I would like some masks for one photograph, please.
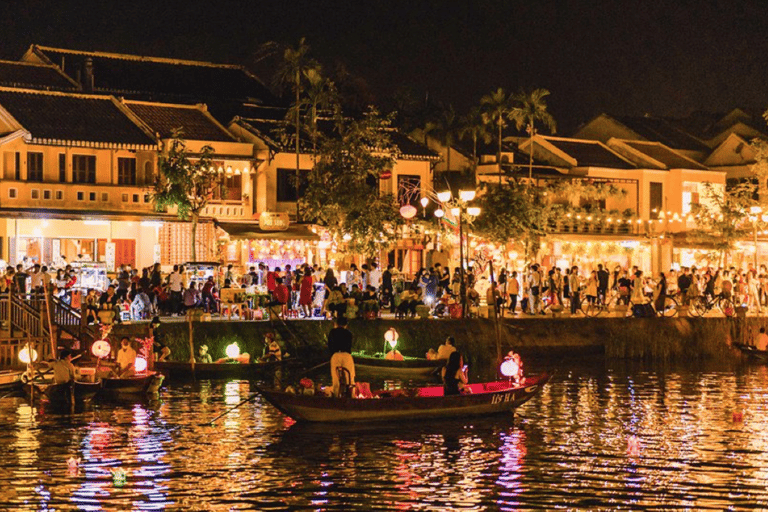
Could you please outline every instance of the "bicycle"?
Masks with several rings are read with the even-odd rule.
[[[731,317],[735,315],[735,305],[730,297],[726,297],[721,293],[714,296],[704,295],[693,298],[689,306],[689,311],[693,316],[702,317],[716,306],[726,317]]]
[[[673,317],[677,315],[679,307],[679,304],[673,295],[666,295],[662,309],[657,309],[654,300],[649,296],[645,296],[645,300],[642,305],[650,304],[651,308],[653,309],[655,316],[668,317]],[[626,317],[633,317],[635,312],[634,307],[635,306],[640,304],[633,302],[630,298],[625,316]]]

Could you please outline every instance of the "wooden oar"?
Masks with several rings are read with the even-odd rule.
[[[255,393],[239,403],[233,407],[217,416],[209,422],[201,424],[200,426],[207,426],[212,425],[219,419],[242,406],[243,405],[251,401],[259,395],[259,393]],[[329,360],[313,367],[299,375],[299,378],[325,365],[329,364]]]

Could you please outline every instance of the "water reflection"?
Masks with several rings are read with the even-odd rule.
[[[213,426],[205,423],[251,396],[253,387],[248,381],[210,382],[171,386],[159,402],[100,405],[74,415],[43,412],[19,398],[0,399],[0,445],[7,456],[0,458],[0,503],[14,510],[92,510],[369,509],[474,510],[572,507],[594,509],[687,507],[696,510],[768,506],[768,371],[763,367],[692,369],[597,364],[562,368],[557,379],[512,419],[509,415],[485,419],[396,424],[372,427],[296,425],[258,398],[227,414]],[[126,470],[126,483],[121,487],[114,482],[112,470]],[[66,463],[69,457],[81,458],[80,466],[71,471]],[[632,435],[638,439],[637,451],[627,450]]]

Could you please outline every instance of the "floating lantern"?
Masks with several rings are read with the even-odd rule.
[[[134,368],[137,373],[141,373],[145,371],[147,368],[147,362],[146,358],[139,356],[135,358],[134,367]]]
[[[240,355],[240,351],[239,347],[236,343],[232,343],[226,347],[225,352],[228,358],[233,359],[237,359]]]
[[[127,477],[126,471],[121,468],[115,470],[111,470],[113,478],[113,484],[117,487],[122,487],[126,482],[126,475]]]
[[[406,204],[400,208],[400,213],[402,217],[406,219],[410,219],[412,218],[418,213],[416,208],[410,204]]]
[[[386,340],[393,350],[396,346],[399,338],[399,334],[394,328],[390,328],[390,329],[386,331],[384,336]]]
[[[29,364],[33,362],[37,361],[38,355],[37,351],[27,345],[19,351],[18,357],[21,362],[25,364]]]
[[[734,411],[732,416],[734,424],[735,423],[741,423],[743,420],[743,413],[739,411]]]
[[[111,347],[108,341],[102,339],[97,341],[92,344],[91,350],[92,354],[98,358],[104,358],[108,356],[111,352]]]

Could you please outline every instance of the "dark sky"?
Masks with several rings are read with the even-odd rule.
[[[245,63],[262,43],[270,40],[293,43],[305,35],[316,57],[324,63],[344,62],[351,71],[365,78],[380,101],[405,85],[464,110],[477,103],[482,95],[500,86],[509,90],[543,86],[551,91],[550,109],[565,129],[600,112],[683,116],[693,110],[726,111],[735,106],[765,108],[768,104],[768,1],[676,1],[618,0],[602,2],[490,1],[355,0],[342,2],[306,1],[179,2],[171,0],[135,0],[128,2],[6,0],[0,4],[0,52],[3,58],[18,58],[31,43],[63,47],[237,63]]]

